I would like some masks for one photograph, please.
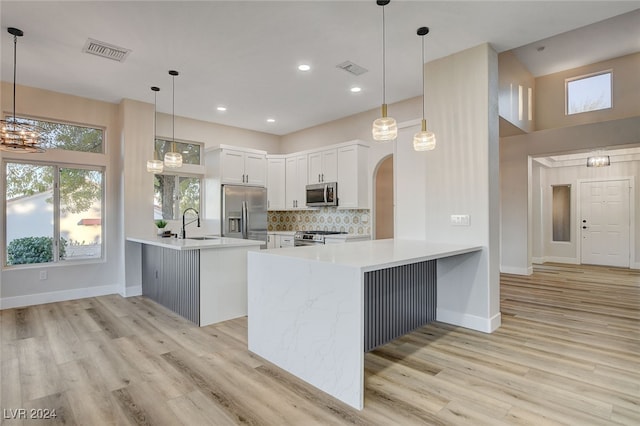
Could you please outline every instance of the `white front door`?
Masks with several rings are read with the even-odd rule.
[[[630,267],[629,243],[630,239],[630,221],[629,180],[612,180],[610,181],[582,182],[580,186],[581,192],[580,214],[581,240],[581,263],[588,264],[626,267]]]

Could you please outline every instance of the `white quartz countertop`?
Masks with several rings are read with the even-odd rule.
[[[358,241],[347,244],[337,244],[317,245],[264,250],[250,254],[262,256],[280,256],[295,259],[329,263],[359,268],[363,271],[367,271],[430,260],[478,251],[482,250],[482,246],[469,244],[456,244],[436,243],[425,241],[387,239],[383,240]]]
[[[129,241],[178,250],[209,249],[220,249],[236,247],[259,246],[266,243],[262,242],[264,241],[211,236],[212,239],[197,240],[193,239],[164,238],[156,236],[131,236],[126,238]]]

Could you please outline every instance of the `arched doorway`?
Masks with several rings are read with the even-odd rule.
[[[393,154],[383,158],[376,167],[374,174],[374,238],[379,239],[394,238],[394,208],[393,165]]]

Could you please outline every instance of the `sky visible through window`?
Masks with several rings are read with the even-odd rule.
[[[567,96],[567,115],[610,108],[612,103],[611,88],[611,72],[608,72],[600,74],[572,80],[566,82]]]

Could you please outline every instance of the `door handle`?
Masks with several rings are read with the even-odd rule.
[[[582,226],[582,229],[588,229],[588,227],[586,226]]]

